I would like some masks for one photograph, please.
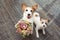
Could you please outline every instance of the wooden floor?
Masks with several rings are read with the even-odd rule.
[[[0,0],[0,40],[60,40],[60,0],[50,0],[48,1],[48,0]],[[39,39],[36,38],[35,31],[34,31],[34,34],[26,38],[22,38],[21,35],[19,35],[18,33],[16,33],[16,30],[14,26],[17,22],[22,17],[22,10],[21,10],[21,5],[22,3],[25,3],[30,6],[34,5],[34,3],[38,3],[39,4],[39,7],[37,11],[40,13],[40,15],[42,15],[43,17],[47,17],[50,18],[51,21],[51,24],[46,28],[46,35],[43,35],[41,31],[39,31],[40,37]],[[40,7],[42,7],[42,9],[40,10]],[[43,15],[42,15],[43,14]]]

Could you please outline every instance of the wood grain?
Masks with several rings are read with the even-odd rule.
[[[22,10],[21,10],[21,5],[22,3],[28,3],[28,5],[31,5],[32,6],[33,0],[31,0],[32,1],[32,3],[30,2],[30,0],[28,1],[27,0],[0,0],[0,40],[60,40],[60,19],[59,18],[60,18],[60,0],[52,0],[51,1],[50,0],[48,1],[48,0],[45,1],[44,0],[34,0],[34,2],[38,3],[42,8],[44,10],[42,12],[44,11],[45,13],[41,13],[40,10],[37,11],[40,13],[40,16],[42,14],[42,16],[45,15],[50,18],[51,20],[54,19],[54,21],[50,25],[49,27],[47,27],[47,29],[46,29],[46,35],[44,35],[42,34],[42,31],[39,31],[39,34],[40,34],[40,38],[38,39],[36,38],[36,35],[35,35],[35,30],[34,30],[34,34],[26,38],[22,38],[20,34],[16,33],[16,30],[14,26],[17,22],[22,17],[22,14],[23,14]],[[51,14],[53,18],[51,18]],[[56,17],[56,18],[55,17]],[[55,18],[55,19],[54,19]],[[34,27],[35,28],[35,27]]]

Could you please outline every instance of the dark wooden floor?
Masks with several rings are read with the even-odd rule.
[[[22,3],[25,3],[30,6],[34,5],[34,3],[38,3],[39,4],[39,7],[37,11],[40,13],[40,15],[42,15],[43,17],[47,17],[50,18],[51,21],[51,24],[47,27],[47,29],[46,29],[46,35],[43,35],[41,31],[39,31],[40,37],[39,40],[60,40],[60,0],[50,0],[48,1],[48,0],[0,0],[0,40],[38,40],[36,37],[36,35],[35,35],[35,31],[34,31],[34,34],[24,39],[24,38],[21,37],[22,36],[15,32],[16,30],[14,26],[17,22],[22,17],[22,10],[21,10],[21,5]],[[40,5],[43,8],[40,10]],[[44,16],[43,15],[44,15]]]

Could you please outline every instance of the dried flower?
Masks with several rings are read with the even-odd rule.
[[[31,23],[27,21],[22,21],[18,24],[16,32],[20,33],[23,37],[28,36],[29,36],[30,33],[31,35],[32,28],[31,27]]]

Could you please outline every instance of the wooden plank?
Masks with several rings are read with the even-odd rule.
[[[57,26],[58,24],[55,24],[56,22],[55,23],[53,22],[52,25],[49,26],[49,27],[47,27],[47,29],[46,29],[46,35],[44,35],[42,34],[42,31],[39,31],[39,36],[41,37],[38,39],[36,38],[35,30],[34,30],[34,34],[24,39],[21,36],[20,34],[16,33],[15,31],[17,30],[15,29],[14,25],[17,23],[17,21],[22,17],[22,10],[21,10],[21,6],[20,6],[24,2],[25,3],[31,4],[30,1],[27,1],[27,0],[2,0],[0,1],[0,40],[60,40],[60,34],[59,33],[60,33],[60,27],[59,26]],[[42,13],[44,11],[46,11],[45,13],[47,13],[47,14],[56,14],[56,11],[57,11],[57,13],[59,14],[59,12],[60,10],[57,11],[58,8],[59,8],[59,3],[58,3],[59,2],[59,0],[57,1],[57,0],[50,0],[48,1],[48,0],[45,1],[45,0],[43,0],[41,1],[41,0],[38,0],[38,1],[35,0],[35,2],[38,2],[39,3],[39,6],[41,4],[41,6],[43,8],[44,6],[45,10],[43,9]],[[51,17],[51,15],[48,15],[49,17]],[[57,6],[55,4],[58,4]],[[52,19],[56,16],[54,16]],[[59,21],[59,19],[58,19],[59,17],[57,19]],[[49,8],[47,9],[47,7]],[[40,10],[38,12],[40,12]],[[48,6],[45,6],[48,5]],[[54,10],[55,10],[55,13]],[[42,16],[43,16],[43,13]],[[52,3],[50,4],[50,3]],[[54,6],[56,6],[54,7]],[[46,15],[44,14],[44,15]],[[32,0],[31,0],[32,1]],[[53,4],[53,5],[52,4]],[[31,5],[32,6],[32,5]],[[58,7],[57,6],[58,6]],[[55,9],[56,9],[56,10]],[[46,10],[47,10],[47,11]],[[35,28],[35,27],[34,28]]]

